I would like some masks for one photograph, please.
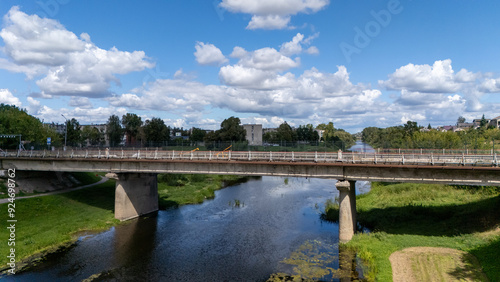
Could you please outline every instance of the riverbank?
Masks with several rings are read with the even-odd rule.
[[[120,222],[114,218],[114,193],[115,185],[114,181],[108,181],[96,186],[66,193],[41,197],[15,200],[15,207],[15,246],[8,246],[7,242],[0,244],[0,254],[8,254],[11,247],[15,247],[15,253],[18,270],[22,267],[42,259],[47,254],[70,245],[78,239],[77,234],[86,231],[103,231]],[[9,230],[3,228],[0,232],[0,238],[9,238]],[[7,204],[2,204],[0,207],[4,207],[5,213]],[[7,261],[3,260],[2,266],[6,265]]]
[[[418,184],[405,183],[401,184],[393,184],[373,183],[371,191],[366,194],[357,196],[358,223],[370,229],[371,233],[357,233],[346,246],[355,250],[367,266],[365,275],[369,280],[391,281],[393,272],[389,258],[394,252],[413,247],[431,247],[450,248],[466,252],[476,257],[484,273],[494,282],[500,275],[500,267],[497,262],[497,257],[500,251],[500,189],[493,187],[476,187]],[[465,268],[457,268],[453,274],[455,278],[467,277],[471,278],[472,272]],[[335,217],[334,205],[329,206],[334,209],[329,213]]]
[[[15,245],[16,269],[43,259],[45,255],[70,246],[83,234],[100,232],[118,224],[124,224],[114,218],[114,202],[115,180],[108,181],[93,187],[61,194],[16,200],[15,219],[17,219],[15,233]],[[160,181],[158,186],[160,208],[165,209],[191,203],[197,203],[215,196],[214,191],[243,180],[241,177],[201,176],[193,176],[187,175],[175,181],[176,186],[170,186]],[[94,177],[95,173],[84,176],[78,176],[84,185],[99,179]],[[9,255],[11,247],[6,242],[0,245],[0,254]],[[10,231],[6,229],[0,229],[0,238],[9,238]],[[4,268],[8,262],[4,259],[1,264]],[[165,176],[159,175],[160,180],[164,181]],[[5,213],[7,204],[3,204],[4,209]],[[188,194],[193,195],[192,199]]]
[[[212,175],[194,174],[190,175],[180,174],[159,174],[158,179],[159,209],[164,209],[175,208],[183,205],[192,204],[199,204],[208,199],[211,199],[215,197],[215,191],[233,185],[248,181],[250,177],[226,175]]]

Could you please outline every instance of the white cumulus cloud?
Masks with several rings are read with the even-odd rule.
[[[7,89],[0,89],[0,103],[6,104],[9,105],[14,105],[18,107],[21,107],[22,104],[20,100],[16,97]]]
[[[222,0],[219,6],[233,13],[242,13],[251,14],[252,18],[246,29],[283,29],[288,27],[291,20],[291,16],[300,13],[307,13],[305,14],[315,13],[324,8],[329,4],[329,0],[255,0],[251,1],[237,0]]]
[[[421,65],[408,64],[397,69],[394,73],[389,75],[389,79],[385,81],[379,81],[379,84],[384,87],[391,90],[400,90],[405,89],[409,91],[432,93],[452,93],[458,91],[461,87],[462,82],[467,82],[472,80],[472,75],[465,70],[461,70],[458,74],[455,74],[452,67],[450,59],[435,61],[432,66],[427,64]]]
[[[427,64],[419,65],[409,64],[399,68],[393,73],[389,75],[389,79],[384,81],[380,80],[379,85],[389,90],[398,90],[402,92],[396,103],[402,105],[425,106],[432,107],[442,101],[446,100],[446,94],[455,94],[462,98],[465,106],[464,111],[475,112],[485,110],[485,105],[482,104],[481,97],[486,93],[500,93],[499,78],[493,78],[491,74],[474,73],[464,69],[457,72],[453,71],[452,62],[450,59],[435,61],[432,66]],[[492,104],[487,106],[491,108]]]
[[[125,74],[154,67],[154,63],[150,62],[143,51],[123,52],[114,47],[109,50],[103,50],[90,41],[90,36],[86,33],[82,33],[80,38],[55,20],[40,17],[36,15],[28,15],[20,10],[16,5],[3,18],[3,28],[0,32],[0,36],[5,44],[2,49],[7,58],[0,61],[0,68],[15,72],[24,72],[30,80],[38,76],[45,76],[36,82],[42,93],[46,97],[53,95],[99,97],[110,95],[109,89],[111,81],[120,84],[116,74]]]
[[[222,54],[221,50],[214,45],[209,43],[197,42],[195,46],[196,50],[194,54],[198,63],[202,65],[219,65],[227,62],[229,60]]]
[[[245,67],[258,69],[262,70],[277,71],[283,71],[300,66],[300,58],[297,58],[294,60],[289,57],[282,54],[273,48],[266,47],[257,50],[253,52],[247,53],[247,55],[240,59],[239,64]]]

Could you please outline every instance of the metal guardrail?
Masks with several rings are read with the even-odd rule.
[[[115,150],[75,150],[65,151],[57,150],[53,151],[43,150],[38,151],[34,150],[30,151],[0,151],[0,158],[7,157],[40,159],[49,158],[84,159],[133,159],[156,160],[188,160],[220,161],[224,160],[228,161],[279,162],[305,162],[328,163],[374,164],[411,165],[431,165],[454,166],[498,166],[498,161],[496,153],[491,155],[467,154],[443,154],[427,153],[423,151],[408,154],[400,153],[354,152],[273,152],[251,151],[195,151],[135,150]]]

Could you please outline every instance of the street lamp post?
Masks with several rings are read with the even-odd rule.
[[[67,134],[68,120],[62,113],[61,116],[65,118],[66,121],[65,126],[65,137],[64,150],[63,148],[64,152],[66,150],[67,140]]]

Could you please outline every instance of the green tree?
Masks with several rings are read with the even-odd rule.
[[[66,142],[68,146],[80,146],[82,142],[81,127],[78,121],[74,118],[70,119],[72,120],[67,120],[65,124],[66,126],[66,132],[62,134],[66,134]]]
[[[166,142],[170,140],[170,128],[166,126],[163,120],[159,118],[153,118],[145,122],[144,128],[144,132],[145,138],[147,142],[147,145],[152,146],[162,146]]]
[[[276,131],[267,131],[263,136],[263,141],[270,142],[279,142],[279,140],[278,135]]]
[[[289,124],[286,121],[280,125],[277,130],[277,138],[281,141],[285,141],[289,142],[296,141],[296,135],[294,131]]]
[[[0,134],[22,134],[22,141],[27,149],[32,146],[45,148],[47,139],[49,136],[52,140],[52,146],[62,146],[61,138],[55,131],[54,129],[49,126],[44,125],[39,119],[28,114],[26,110],[17,107],[13,105],[0,104]],[[19,142],[19,138],[0,138],[0,148],[18,148]]]
[[[483,113],[483,115],[480,122],[480,128],[484,128],[487,127],[488,123],[489,122],[485,119],[485,115]]]
[[[362,132],[362,141],[369,144],[379,144],[380,137],[382,129],[375,127],[366,127],[368,128],[364,128]]]
[[[465,117],[461,116],[459,116],[457,120],[457,124],[461,123],[465,123],[466,121]]]
[[[419,126],[418,126],[417,122],[411,121],[407,121],[406,125],[405,123],[404,126],[404,131],[407,137],[408,136],[413,136],[413,134],[419,130]]]
[[[333,122],[329,122],[328,124],[323,124],[325,123],[319,124],[316,128],[316,129],[323,130],[323,138],[322,136],[323,141],[329,142],[333,141],[335,134],[335,130]]]
[[[199,128],[197,128],[193,127],[191,131],[190,138],[189,136],[190,141],[196,142],[200,142],[203,141],[206,134],[206,131]]]
[[[97,128],[93,126],[84,126],[82,130],[82,140],[88,142],[90,145],[95,146],[102,145],[104,138],[103,133]]]
[[[356,138],[351,134],[347,132],[342,129],[339,129],[335,131],[333,140],[331,141],[338,142],[340,141],[340,144],[335,144],[339,147],[343,147],[345,149],[347,149],[351,147],[355,144]]]
[[[244,141],[246,138],[246,132],[243,126],[240,125],[241,121],[238,117],[231,117],[229,118],[224,120],[221,124],[221,128],[222,129],[218,130],[219,137],[221,141]]]
[[[220,137],[218,133],[218,131],[212,131],[207,133],[206,133],[203,139],[206,144],[207,144],[220,141]]]
[[[296,129],[297,140],[301,141],[305,141],[312,142],[318,141],[319,137],[318,133],[311,124],[306,124],[308,125],[301,125]]]
[[[126,138],[126,145],[128,145],[135,144],[138,140],[138,136],[140,132],[141,127],[143,124],[141,117],[140,117],[135,114],[128,113],[125,115],[123,115],[121,122],[123,126],[124,131]]]
[[[111,147],[119,146],[122,140],[123,136],[123,130],[121,126],[120,118],[116,115],[112,115],[108,120],[107,125],[107,133]]]

